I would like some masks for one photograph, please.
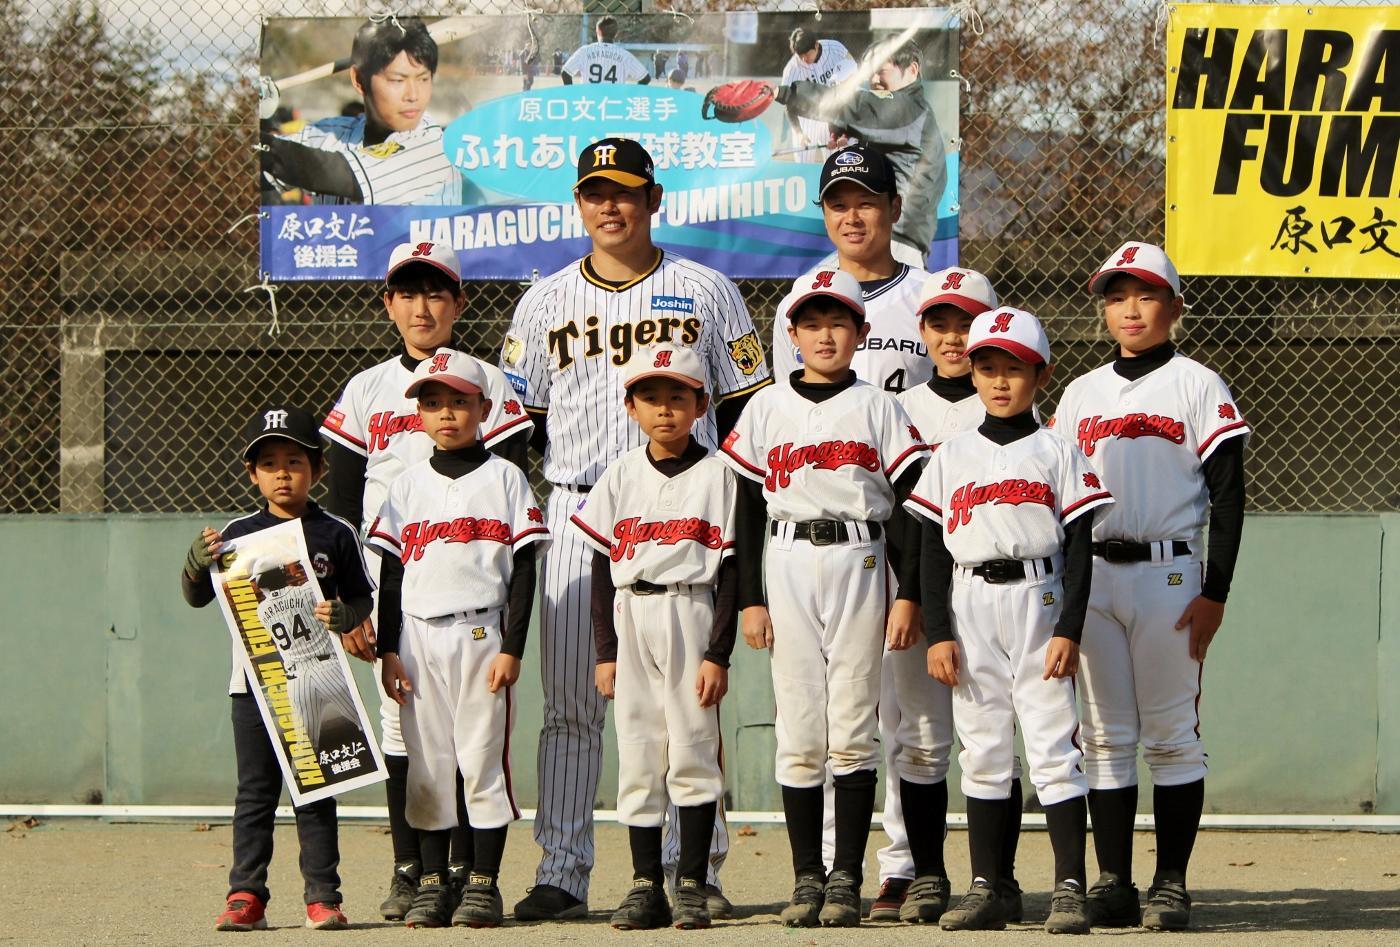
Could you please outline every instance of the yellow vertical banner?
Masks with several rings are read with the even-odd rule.
[[[1400,6],[1265,6],[1173,4],[1168,25],[1166,219],[1166,248],[1182,273],[1190,274],[1354,278],[1400,278],[1400,178],[1395,171],[1400,142]]]

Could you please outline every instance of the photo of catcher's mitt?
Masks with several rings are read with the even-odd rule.
[[[751,79],[725,83],[715,87],[707,93],[702,104],[702,120],[713,118],[726,123],[737,123],[759,117],[774,99],[774,88],[768,83]]]

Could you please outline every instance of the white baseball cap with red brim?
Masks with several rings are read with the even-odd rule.
[[[413,374],[411,383],[405,392],[405,398],[415,398],[424,385],[430,382],[439,382],[460,393],[467,394],[479,394],[485,391],[488,382],[478,360],[471,355],[448,348],[439,348],[432,355],[420,362]]]
[[[862,290],[859,281],[852,275],[844,271],[832,269],[820,269],[798,278],[780,306],[790,319],[801,304],[812,298],[823,296],[835,299],[852,309],[864,319],[866,313]]]
[[[698,390],[705,390],[705,369],[700,357],[692,348],[665,343],[640,350],[628,363],[626,376],[623,383],[624,389],[629,389],[643,380],[656,377],[673,379]]]
[[[1051,360],[1048,339],[1038,319],[1030,312],[1010,307],[1000,307],[977,316],[970,329],[966,351],[969,358],[977,349],[998,348],[1029,364],[1047,364]]]
[[[416,243],[410,242],[397,245],[392,252],[386,272],[386,281],[399,269],[410,264],[419,263],[435,267],[454,280],[460,282],[461,276],[460,264],[456,251],[447,243],[424,241]]]
[[[1120,273],[1131,275],[1152,285],[1170,288],[1175,296],[1181,293],[1180,279],[1177,270],[1162,248],[1152,244],[1134,241],[1129,241],[1120,247],[1104,261],[1089,283],[1089,291],[1094,294],[1102,294],[1111,278]]]
[[[988,310],[998,307],[998,298],[988,278],[978,271],[956,267],[950,267],[932,274],[925,280],[917,313],[921,315],[930,307],[943,304],[952,305],[974,317]]]

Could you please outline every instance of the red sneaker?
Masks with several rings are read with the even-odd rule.
[[[342,930],[348,928],[348,920],[337,904],[326,902],[317,902],[306,905],[307,918],[305,924],[307,928],[318,930]]]
[[[238,931],[242,932],[266,929],[267,925],[264,914],[264,903],[250,892],[234,892],[228,896],[225,911],[217,918],[216,928],[221,931]]]
[[[911,880],[892,876],[883,882],[869,910],[867,921],[900,921],[900,909],[904,903]]]

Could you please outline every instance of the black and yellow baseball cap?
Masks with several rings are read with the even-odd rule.
[[[578,160],[576,188],[587,180],[599,177],[614,181],[628,187],[648,187],[654,185],[654,166],[651,156],[638,141],[610,136],[583,148]]]

